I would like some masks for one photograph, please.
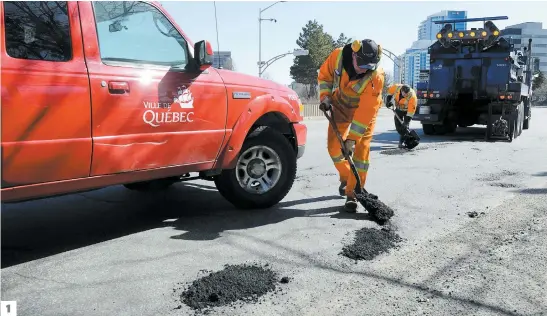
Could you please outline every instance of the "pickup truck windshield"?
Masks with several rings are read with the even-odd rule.
[[[186,41],[162,13],[153,6],[144,2],[116,1],[95,1],[93,4],[95,15],[101,58],[104,63],[117,63],[148,64],[181,68],[185,67],[188,62],[188,47]]]

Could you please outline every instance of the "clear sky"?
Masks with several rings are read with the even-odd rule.
[[[262,18],[276,18],[278,23],[262,21],[262,60],[267,60],[275,56],[297,48],[296,41],[306,21],[315,19],[324,26],[325,31],[336,37],[343,32],[346,36],[354,38],[370,38],[398,55],[404,52],[417,38],[417,28],[420,22],[430,15],[442,10],[467,10],[467,17],[476,17],[506,15],[510,20],[494,21],[500,30],[508,25],[526,22],[543,22],[543,28],[547,28],[547,2],[487,1],[468,2],[452,1],[435,2],[431,1],[413,2],[377,1],[342,2],[328,1],[323,2],[307,1],[290,1],[283,3],[279,3],[264,12]],[[220,50],[231,51],[236,70],[253,75],[258,75],[258,16],[259,8],[265,8],[276,1],[253,2],[241,1],[216,1]],[[163,5],[193,42],[205,39],[211,41],[216,52],[217,46],[214,5],[212,1],[160,1]],[[271,65],[265,72],[270,78],[282,84],[291,84],[291,80],[289,69],[293,61],[293,56],[287,56]],[[393,71],[393,63],[384,57],[383,67],[388,71]]]

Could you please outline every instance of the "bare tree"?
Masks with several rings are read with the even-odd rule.
[[[532,105],[535,106],[546,106],[547,104],[547,84],[544,84],[540,86],[540,87],[533,91],[532,98]]]
[[[384,95],[386,95],[389,87],[390,86],[392,85],[394,81],[393,82],[393,77],[391,73],[385,73],[384,81],[383,94]]]

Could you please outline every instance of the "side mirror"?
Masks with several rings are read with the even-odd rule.
[[[203,71],[212,66],[213,62],[213,50],[211,44],[207,40],[203,40],[198,42],[194,45],[194,58],[201,71]]]

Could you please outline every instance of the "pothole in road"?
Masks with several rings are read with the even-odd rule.
[[[419,145],[415,148],[411,149],[411,150],[403,148],[395,148],[383,150],[379,152],[380,154],[387,155],[395,155],[412,154],[418,151],[431,149],[435,150],[447,147],[449,145],[453,143],[441,143],[443,144],[427,145]]]
[[[227,305],[239,301],[245,303],[255,302],[264,295],[275,290],[277,283],[288,283],[290,279],[288,277],[278,278],[276,273],[267,267],[268,265],[262,266],[255,264],[243,264],[239,265],[226,265],[224,269],[210,274],[194,281],[181,295],[182,302],[195,310],[203,310],[209,308]]]
[[[490,183],[489,185],[491,186],[503,188],[518,188],[518,185],[511,183]]]
[[[485,174],[478,178],[477,179],[477,180],[482,181],[499,181],[503,178],[506,177],[510,177],[519,175],[520,173],[512,171],[506,170],[502,170],[502,171],[494,173]]]
[[[394,148],[396,149],[391,149],[380,151],[380,154],[387,155],[396,155],[411,154],[416,150],[420,150],[416,148],[416,149],[411,150],[400,148]]]
[[[399,243],[404,240],[399,235],[394,232],[393,228],[386,227],[381,229],[367,228],[363,228],[356,231],[353,243],[343,247],[341,254],[344,256],[354,260],[371,260],[383,253],[389,252],[390,249],[397,248]]]

